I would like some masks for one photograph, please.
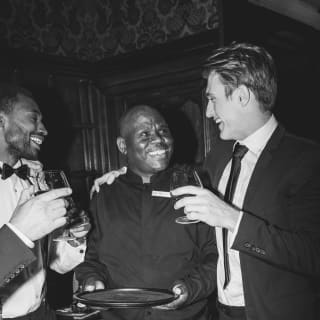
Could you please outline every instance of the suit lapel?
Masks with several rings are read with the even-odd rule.
[[[278,149],[281,141],[285,133],[285,131],[283,127],[279,125],[274,132],[266,146],[262,152],[257,162],[254,170],[252,175],[247,189],[243,207],[245,208],[250,206],[255,197],[256,193],[261,185],[261,181],[263,181],[265,176],[269,175],[268,165],[269,167],[273,158],[274,151]]]

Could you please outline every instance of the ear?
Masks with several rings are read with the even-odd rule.
[[[236,98],[238,101],[242,106],[246,106],[249,103],[250,99],[250,91],[245,85],[241,85],[235,90]]]
[[[128,154],[127,153],[127,149],[125,139],[121,137],[118,137],[117,139],[117,143],[118,149],[120,152],[121,153],[124,155]]]

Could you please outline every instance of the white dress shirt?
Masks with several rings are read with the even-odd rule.
[[[34,248],[34,243],[28,238],[18,229],[15,226],[8,222],[8,223],[5,224],[13,231],[16,235],[16,236],[20,238],[20,240],[24,242],[24,244],[30,248]]]
[[[4,293],[6,298],[2,300],[2,314],[3,318],[11,318],[25,315],[37,309],[40,305],[43,299],[44,294],[45,272],[43,265],[41,250],[40,241],[36,241],[33,249],[37,257],[37,259],[29,265],[7,285],[0,290]],[[14,174],[5,180],[0,178],[0,204],[1,208],[0,215],[0,227],[8,223],[17,205],[22,191],[31,185]],[[71,246],[66,242],[59,242],[56,247],[55,260],[49,266],[60,274],[71,270],[84,259],[85,244],[75,248]],[[19,161],[14,167],[21,166]],[[2,167],[2,163],[0,160],[0,167]]]
[[[245,306],[242,277],[240,265],[239,252],[235,250],[231,249],[232,244],[236,235],[243,213],[241,213],[234,232],[228,232],[228,250],[230,269],[230,282],[227,287],[223,290],[224,280],[224,268],[223,255],[222,228],[216,226],[216,236],[219,255],[217,270],[218,299],[220,303],[232,306]],[[249,182],[254,169],[260,155],[277,126],[277,122],[274,116],[271,117],[264,126],[259,129],[242,141],[237,141],[241,144],[246,146],[249,150],[241,161],[241,169],[233,198],[233,204],[241,209]],[[231,159],[223,173],[219,183],[218,189],[221,194],[224,194],[231,169]]]

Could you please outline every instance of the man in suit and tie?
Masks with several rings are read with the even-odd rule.
[[[320,147],[315,143],[288,133],[275,117],[272,112],[277,92],[277,78],[273,59],[265,49],[254,45],[242,43],[233,43],[225,47],[219,48],[208,60],[205,71],[207,82],[206,94],[208,99],[206,115],[215,122],[219,129],[221,138],[212,148],[211,152],[207,155],[204,166],[210,174],[212,185],[217,192],[190,186],[180,188],[173,191],[173,195],[192,194],[192,197],[184,197],[175,204],[176,209],[183,208],[189,218],[198,219],[214,227],[219,255],[217,270],[217,279],[219,319],[276,320],[315,320],[320,318],[317,312],[317,289],[315,283],[320,274]]]

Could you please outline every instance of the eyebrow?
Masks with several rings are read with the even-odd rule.
[[[43,116],[40,110],[34,109],[30,109],[32,110],[28,110],[27,113],[34,114],[35,114],[40,118],[42,119]]]

